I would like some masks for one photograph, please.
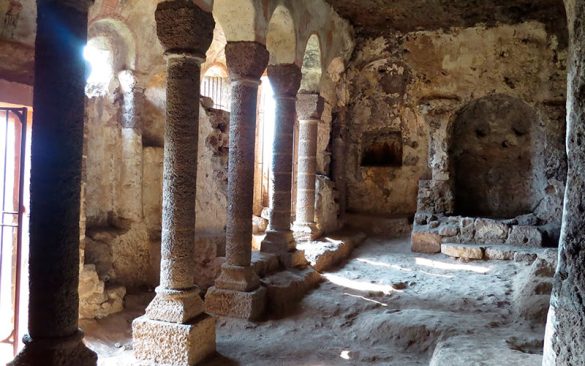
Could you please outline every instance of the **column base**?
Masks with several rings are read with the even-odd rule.
[[[223,263],[220,276],[215,281],[215,287],[223,289],[227,289],[236,291],[247,292],[257,289],[260,285],[260,279],[251,266],[246,267],[230,265],[227,263]]]
[[[309,263],[305,256],[304,250],[296,250],[295,250],[279,255],[279,260],[282,265],[286,268],[303,268],[307,267]]]
[[[266,235],[264,239],[261,244],[261,251],[269,253],[278,254],[289,252],[291,250],[295,249],[295,242],[292,231],[278,231],[270,229],[266,231]]]
[[[25,336],[25,347],[8,366],[36,366],[40,365],[47,366],[97,366],[97,357],[96,353],[86,347],[82,341],[83,337],[83,333],[81,331],[68,338],[47,339],[33,340]]]
[[[185,323],[199,315],[204,311],[204,305],[199,293],[199,289],[195,288],[188,290],[173,290],[157,287],[156,292],[156,296],[148,306],[145,314],[149,319],[178,324]]]
[[[293,235],[296,242],[306,242],[315,240],[319,238],[322,234],[315,223],[293,223]]]
[[[207,292],[205,300],[206,307],[206,311],[212,315],[229,317],[250,320],[258,320],[264,314],[266,307],[266,288],[260,287],[254,291],[250,292],[244,292],[218,288],[212,286]]]
[[[186,324],[181,324],[152,320],[144,316],[135,319],[132,324],[133,336],[133,347],[135,358],[140,361],[148,362],[160,365],[193,366],[216,353],[215,319],[205,314],[201,315]]]

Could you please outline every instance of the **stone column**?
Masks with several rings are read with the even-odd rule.
[[[28,333],[24,338],[25,348],[9,365],[22,366],[38,365],[55,366],[77,366],[96,365],[97,356],[82,344],[83,333],[78,329],[78,297],[80,238],[80,197],[83,139],[86,64],[81,52],[87,41],[87,11],[92,1],[38,0],[37,5],[37,34],[35,47],[34,126],[32,133],[30,200],[29,312]]]
[[[120,163],[120,185],[117,197],[117,211],[120,218],[136,222],[141,220],[143,216],[142,207],[142,176],[143,170],[142,147],[142,126],[140,114],[144,106],[144,87],[139,84],[137,76],[133,71],[127,70],[123,70],[118,76],[123,94],[121,122],[122,127],[121,131],[122,137],[122,159]]]
[[[228,42],[225,50],[227,65],[231,80],[231,105],[228,172],[228,198],[226,237],[226,262],[222,267],[221,275],[215,282],[215,286],[209,289],[206,296],[206,309],[213,314],[248,319],[256,319],[264,313],[266,288],[261,287],[259,278],[251,266],[252,220],[253,208],[255,141],[257,98],[260,79],[267,65],[269,55],[264,45],[253,42]]]
[[[296,220],[293,228],[294,232],[294,236],[297,241],[308,241],[316,239],[320,234],[315,221],[316,163],[318,128],[324,108],[324,100],[319,94],[299,94],[297,98],[296,108],[299,121],[299,131],[297,187],[296,214]]]
[[[268,70],[268,76],[274,91],[274,96],[276,103],[276,112],[272,158],[271,182],[272,192],[270,199],[270,210],[269,225],[266,232],[266,236],[261,245],[262,252],[275,253],[279,255],[282,262],[285,266],[290,267],[305,264],[304,255],[296,250],[296,246],[291,229],[291,199],[293,156],[293,134],[296,115],[296,95],[299,89],[302,76],[301,70],[296,64],[285,64],[281,65],[269,65]]]
[[[211,43],[214,24],[211,14],[203,11],[190,0],[168,0],[158,4],[155,14],[158,37],[164,49],[167,62],[167,111],[164,140],[163,199],[160,284],[155,298],[146,309],[146,314],[133,322],[134,355],[137,359],[160,364],[194,365],[215,352],[215,319],[202,312],[204,307],[198,289],[194,284],[195,204],[198,136],[200,75],[200,66]]]
[[[553,289],[546,328],[543,361],[543,366],[580,365],[585,364],[585,242],[585,169],[585,143],[582,138],[585,134],[585,22],[585,0],[566,0],[570,42],[568,66],[567,123],[568,176],[565,196],[559,252],[559,261],[554,278]]]

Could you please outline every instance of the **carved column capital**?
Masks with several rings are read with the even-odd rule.
[[[320,120],[322,116],[324,109],[325,102],[323,97],[318,94],[314,93],[302,93],[297,95],[296,107],[297,113],[299,120]]]
[[[295,64],[282,64],[278,65],[268,65],[268,75],[276,97],[284,97],[295,98],[301,84],[302,74],[300,67]]]
[[[256,42],[228,42],[225,48],[227,66],[231,80],[236,81],[244,80],[245,81],[256,81],[260,79],[267,66],[269,58],[269,54],[264,45]]]
[[[189,54],[204,59],[206,53],[212,42],[215,23],[212,14],[204,11],[196,5],[190,0],[169,0],[159,3],[155,12],[155,18],[157,26],[157,35],[165,51],[165,54]]]

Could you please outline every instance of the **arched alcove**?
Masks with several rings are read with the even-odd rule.
[[[88,32],[88,40],[98,37],[106,38],[112,50],[113,56],[113,68],[115,72],[128,69],[133,71],[136,67],[136,44],[135,37],[126,24],[116,19],[108,18],[104,18],[95,21],[90,24]]]
[[[300,91],[306,93],[318,93],[320,89],[320,84],[322,72],[322,58],[321,47],[319,37],[314,33],[308,40],[306,45],[302,68],[302,78]]]
[[[296,46],[296,39],[295,24],[290,12],[285,6],[280,5],[276,7],[268,26],[268,30],[266,38],[266,45],[270,55],[270,65],[285,64],[291,64],[295,62]]]
[[[532,212],[541,199],[542,193],[539,188],[542,180],[538,171],[542,171],[541,164],[544,146],[538,142],[539,124],[539,117],[534,109],[521,100],[505,95],[492,95],[471,102],[457,114],[452,126],[449,152],[451,172],[454,186],[456,212],[461,215],[500,218],[509,218]]]

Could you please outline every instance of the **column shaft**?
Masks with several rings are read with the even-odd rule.
[[[291,200],[293,153],[294,125],[296,116],[295,103],[295,98],[283,95],[275,95],[276,107],[276,122],[274,128],[274,138],[272,155],[271,176],[272,194],[270,200],[271,211],[270,216],[269,230],[280,232],[284,234],[290,232],[291,210]]]
[[[26,347],[11,364],[16,365],[96,365],[97,356],[81,343],[82,335],[78,328],[78,296],[80,237],[80,197],[85,95],[85,75],[86,65],[81,52],[87,40],[87,15],[88,1],[81,1],[75,5],[62,1],[37,1],[37,33],[35,49],[34,124],[32,135],[30,198],[31,211],[30,224],[29,292],[29,335],[25,337]]]
[[[266,289],[260,286],[260,280],[251,265],[252,225],[254,182],[254,167],[257,97],[260,78],[268,62],[268,53],[263,45],[253,42],[228,42],[226,49],[226,59],[231,81],[231,105],[228,180],[228,199],[226,241],[226,263],[222,266],[222,270],[213,287],[208,290],[206,298],[206,308],[209,313],[225,316],[248,319],[256,319],[263,314],[265,307]]]
[[[167,119],[165,127],[164,144],[162,222],[161,245],[161,287],[176,290],[187,290],[194,287],[193,277],[195,220],[195,205],[198,139],[199,105],[199,91],[200,79],[200,64],[202,60],[196,57],[185,55],[169,54],[167,58],[168,79],[167,84]]]
[[[253,200],[256,116],[258,87],[259,83],[259,80],[232,80],[231,87],[231,93],[232,101],[231,105],[228,183],[228,206],[226,236],[226,260],[229,265],[249,267],[251,262],[251,251],[252,229],[251,223]]]
[[[315,222],[315,204],[317,157],[318,129],[324,108],[324,99],[317,94],[306,93],[302,93],[297,96],[297,102],[296,106],[299,119],[299,140],[298,163],[297,186],[296,220],[294,225],[295,239],[299,241],[309,241],[315,239],[319,236],[319,231]]]
[[[117,213],[120,218],[136,222],[141,220],[143,216],[142,184],[143,164],[142,125],[140,115],[144,105],[144,89],[137,85],[136,75],[131,71],[126,70],[119,73],[119,79],[121,83],[123,95],[121,120],[122,130],[122,159],[120,169],[120,184],[117,202]]]
[[[305,225],[314,225],[315,205],[316,161],[318,126],[319,120],[299,120],[299,141],[298,164],[297,189],[296,224]]]
[[[268,67],[268,75],[274,91],[276,106],[276,116],[275,121],[271,171],[271,183],[272,193],[270,199],[270,213],[269,224],[266,236],[261,246],[261,250],[265,252],[278,253],[286,266],[296,265],[288,258],[291,252],[295,252],[296,246],[290,226],[291,216],[291,199],[293,156],[293,135],[296,116],[296,95],[299,88],[302,75],[299,67],[293,64],[287,65],[276,65]]]

